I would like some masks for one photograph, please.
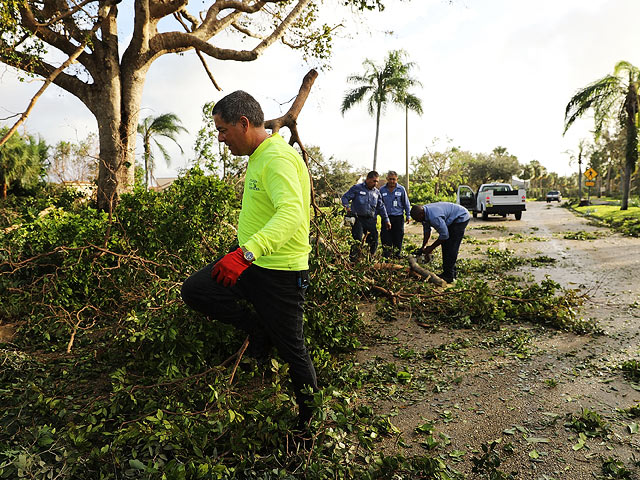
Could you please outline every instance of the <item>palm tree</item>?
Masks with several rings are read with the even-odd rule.
[[[408,128],[409,110],[415,111],[418,115],[422,115],[423,112],[421,99],[407,91],[408,88],[417,85],[421,85],[420,82],[408,75],[408,71],[412,68],[414,62],[410,62],[404,66],[408,69],[405,76],[406,85],[402,92],[398,92],[394,99],[394,103],[404,105],[405,109],[405,127],[406,131],[405,142],[405,161],[406,183],[406,190],[408,195],[410,182],[409,167]]]
[[[417,82],[409,77],[408,72],[413,66],[413,62],[403,63],[403,57],[407,54],[401,50],[388,52],[384,65],[380,66],[367,58],[363,63],[365,74],[352,75],[347,78],[348,82],[358,85],[355,88],[346,92],[341,107],[342,114],[366,98],[369,115],[376,115],[376,131],[374,147],[373,170],[376,169],[380,119],[381,113],[388,102],[403,103],[408,96],[407,89]]]
[[[142,136],[144,148],[144,156],[145,186],[148,188],[152,177],[155,159],[151,147],[151,141],[153,141],[162,154],[167,164],[170,165],[170,157],[165,148],[156,137],[164,137],[173,141],[180,148],[181,154],[183,150],[176,139],[176,135],[181,132],[188,132],[181,124],[181,120],[174,113],[166,113],[156,117],[150,116],[145,118],[138,126],[137,131]]]
[[[564,134],[572,124],[589,110],[593,110],[595,125],[595,136],[599,137],[607,123],[612,117],[617,116],[621,126],[626,135],[625,158],[625,176],[623,186],[622,210],[627,210],[631,179],[638,157],[638,130],[639,124],[638,113],[640,109],[640,99],[638,91],[640,86],[640,69],[625,61],[616,64],[612,75],[608,75],[580,90],[572,97],[566,107]]]
[[[1,191],[0,195],[2,199],[6,198],[10,183],[18,182],[24,186],[34,185],[42,176],[44,162],[47,156],[48,147],[43,140],[37,140],[31,136],[22,136],[15,132],[0,148],[0,187]],[[9,129],[0,129],[0,137],[4,136]]]

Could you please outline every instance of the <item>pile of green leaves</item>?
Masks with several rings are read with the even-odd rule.
[[[456,475],[441,460],[428,457],[408,458],[382,455],[374,445],[385,436],[398,434],[388,418],[358,405],[357,385],[340,379],[341,353],[356,348],[361,320],[358,311],[365,265],[345,269],[341,258],[346,257],[346,231],[336,229],[337,217],[320,222],[318,234],[330,240],[330,245],[344,245],[345,252],[325,247],[314,249],[311,260],[312,280],[306,308],[305,330],[323,389],[315,395],[317,435],[308,451],[289,434],[296,414],[286,367],[275,357],[266,372],[251,362],[244,359],[230,384],[231,367],[218,366],[240,346],[244,337],[229,327],[196,314],[182,303],[179,288],[186,277],[228,250],[234,244],[239,204],[234,192],[222,182],[194,168],[163,193],[140,191],[122,197],[112,221],[89,205],[71,201],[61,208],[59,199],[39,199],[31,212],[24,210],[12,217],[21,221],[19,227],[0,234],[0,289],[11,293],[0,304],[0,319],[18,327],[18,336],[0,350],[0,388],[3,393],[3,407],[0,411],[0,478],[298,478],[303,471],[307,478],[379,478],[386,475],[423,476],[447,479]],[[40,217],[36,208],[52,207]]]

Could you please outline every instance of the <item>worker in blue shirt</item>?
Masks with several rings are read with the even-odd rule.
[[[460,245],[470,218],[468,210],[457,204],[446,202],[438,202],[420,206],[414,205],[411,209],[411,216],[414,220],[423,223],[424,240],[419,252],[427,255],[432,253],[435,248],[442,244],[442,254],[443,274],[437,275],[448,283],[452,283],[456,277],[456,262]],[[439,233],[439,238],[427,247],[431,232],[431,226]]]
[[[342,203],[347,211],[347,215],[355,215],[355,222],[352,226],[352,236],[355,241],[362,242],[363,235],[366,235],[366,240],[369,245],[371,255],[375,253],[378,244],[377,215],[381,216],[383,226],[388,230],[391,226],[380,192],[376,186],[380,175],[375,171],[370,171],[367,176],[364,182],[352,186],[342,197]],[[355,262],[359,255],[360,245],[353,245],[350,254],[350,261]]]
[[[393,254],[397,259],[401,255],[404,233],[404,223],[410,221],[410,213],[411,205],[406,191],[404,187],[398,184],[398,174],[394,171],[387,172],[387,183],[379,189],[388,215],[391,226],[390,230],[381,229],[381,239],[383,247],[383,257],[388,258]]]

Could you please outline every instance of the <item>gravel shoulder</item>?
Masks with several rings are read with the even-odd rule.
[[[617,411],[640,403],[639,387],[624,379],[619,367],[621,361],[640,357],[640,283],[635,280],[640,264],[640,239],[621,236],[605,228],[589,224],[587,220],[556,204],[529,202],[520,222],[513,218],[491,217],[486,221],[472,218],[466,234],[479,240],[491,239],[495,248],[514,250],[520,256],[546,255],[555,259],[557,263],[544,267],[520,269],[519,274],[531,274],[538,282],[548,276],[567,288],[577,288],[589,294],[589,299],[582,308],[581,315],[597,320],[604,331],[603,335],[577,335],[520,325],[498,332],[440,328],[427,330],[405,315],[392,322],[379,321],[374,315],[366,315],[369,328],[376,331],[378,339],[357,355],[360,364],[397,362],[398,347],[409,352],[436,349],[443,354],[438,366],[413,364],[414,378],[429,378],[421,392],[400,396],[383,394],[371,400],[378,412],[392,415],[391,421],[403,434],[404,444],[389,440],[384,448],[388,453],[400,451],[406,455],[440,455],[447,464],[472,478],[487,478],[471,474],[472,457],[480,455],[482,445],[498,439],[497,452],[502,462],[499,469],[504,472],[516,472],[517,479],[576,479],[593,478],[600,474],[604,459],[617,458],[633,471],[635,462],[640,461],[640,433],[631,434],[631,420]],[[581,439],[564,425],[569,415],[578,414],[584,409],[595,411],[605,419],[611,429],[606,437]],[[517,355],[486,347],[487,341],[499,336],[511,339],[528,338],[527,354]],[[411,224],[407,230],[407,238],[419,244],[422,228]],[[460,257],[476,255],[476,247],[471,243],[463,243]],[[432,426],[431,440],[414,429],[426,423]],[[571,236],[596,237],[592,240],[574,240]],[[522,241],[512,242],[514,236],[522,236]],[[486,230],[486,225],[498,228]]]

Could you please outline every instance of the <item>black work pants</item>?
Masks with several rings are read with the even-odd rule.
[[[364,235],[366,234],[366,242],[369,244],[370,252],[373,255],[376,251],[378,244],[378,233],[376,225],[377,218],[375,215],[371,217],[356,216],[356,220],[352,228],[352,236],[354,240],[361,242]],[[359,255],[360,245],[355,245],[351,247],[350,260],[352,261],[356,261]]]
[[[383,247],[383,256],[388,259],[392,253],[396,256],[399,256],[402,250],[402,246],[404,234],[404,215],[390,215],[389,220],[391,224],[391,229],[387,231],[383,224],[381,231],[381,240]]]
[[[470,220],[454,223],[448,226],[449,238],[442,243],[442,252],[443,274],[442,278],[446,281],[450,283],[456,278],[456,266],[455,266],[461,242],[464,236],[465,230]]]
[[[289,271],[265,269],[256,265],[249,266],[239,278],[235,286],[225,287],[212,279],[211,274],[215,261],[189,277],[182,285],[182,297],[185,303],[195,310],[212,318],[231,325],[244,331],[250,336],[250,342],[259,348],[269,345],[275,346],[283,360],[289,364],[289,370],[300,412],[300,418],[306,421],[311,417],[310,396],[302,393],[303,387],[308,386],[317,389],[316,373],[306,347],[303,332],[303,306],[308,280],[308,271]],[[255,308],[249,307],[248,302]]]

